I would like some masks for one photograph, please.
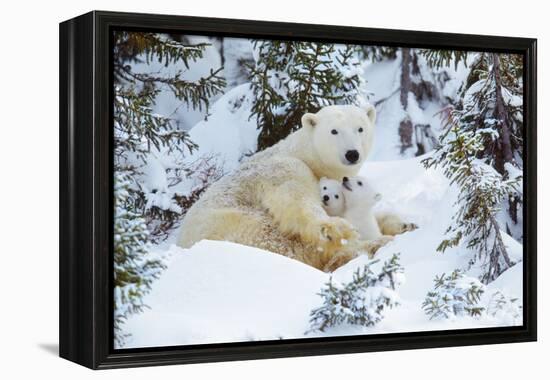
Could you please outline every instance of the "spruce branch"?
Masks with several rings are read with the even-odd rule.
[[[311,311],[310,320],[311,331],[324,331],[331,327],[344,324],[359,325],[369,327],[373,326],[382,320],[387,309],[395,307],[399,305],[396,288],[403,280],[403,268],[399,262],[399,254],[394,254],[391,259],[385,262],[380,270],[376,273],[373,267],[380,261],[376,260],[356,270],[353,274],[352,280],[347,283],[340,283],[333,281],[332,276],[318,295],[324,300],[321,306]]]
[[[360,63],[358,59],[359,53],[358,47],[353,45],[340,46],[331,44],[307,42],[269,41],[255,41],[254,45],[258,58],[254,65],[248,65],[249,77],[254,96],[250,117],[256,119],[260,133],[258,139],[258,149],[262,150],[274,144],[301,127],[300,120],[304,113],[317,111],[322,107],[333,104],[354,104],[363,93],[363,84],[357,69]]]
[[[434,278],[434,289],[428,292],[424,301],[422,307],[426,314],[432,319],[447,319],[467,315],[471,317],[479,317],[486,308],[479,305],[481,298],[485,291],[485,286],[474,278],[466,277],[463,271],[459,270],[455,270],[449,274],[443,274]]]
[[[450,133],[445,136],[442,146],[433,156],[422,161],[426,168],[434,168],[441,166],[446,177],[450,179],[451,184],[456,184],[459,188],[459,194],[456,203],[459,209],[453,217],[453,225],[448,228],[447,232],[452,233],[450,237],[442,241],[437,250],[442,252],[451,247],[456,246],[465,240],[468,248],[475,250],[480,258],[484,260],[485,272],[481,278],[484,283],[492,281],[504,271],[514,264],[508,254],[502,238],[501,228],[495,217],[499,204],[517,191],[518,179],[505,180],[495,171],[490,169],[475,158],[484,147],[483,142],[486,134],[491,132],[481,130],[476,133],[462,130],[454,123],[450,129]],[[451,123],[456,121],[451,114]]]

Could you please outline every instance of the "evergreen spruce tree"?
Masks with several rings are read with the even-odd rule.
[[[372,268],[379,260],[376,260],[355,271],[351,281],[344,284],[333,282],[332,277],[319,294],[323,300],[323,305],[313,310],[310,319],[311,331],[324,331],[328,328],[343,324],[359,325],[368,327],[373,326],[382,320],[387,309],[398,305],[396,289],[402,282],[403,267],[399,264],[399,255],[393,255],[391,259],[385,262],[382,268],[376,273]]]
[[[169,89],[175,97],[194,109],[208,109],[210,97],[221,92],[225,85],[225,81],[219,74],[221,68],[204,77],[191,81],[183,77],[190,64],[202,58],[207,44],[190,44],[187,40],[175,36],[153,33],[117,31],[114,37],[113,65],[114,73],[114,122],[115,132],[114,161],[115,171],[123,171],[133,179],[133,185],[128,188],[129,196],[145,219],[154,236],[166,233],[181,216],[184,211],[175,196],[166,204],[148,204],[142,185],[138,179],[148,161],[161,152],[169,152],[172,158],[182,157],[196,148],[186,131],[180,129],[173,120],[166,115],[156,114],[152,111],[156,98],[162,89]],[[142,62],[155,62],[182,68],[169,75],[134,71],[133,64]],[[189,169],[182,166],[168,174],[172,183],[178,183],[189,174]]]
[[[292,132],[300,128],[301,118],[306,112],[316,112],[322,107],[333,104],[355,104],[363,91],[360,72],[359,47],[351,45],[339,45],[313,42],[275,41],[255,41],[255,48],[258,56],[255,65],[249,67],[249,76],[255,97],[250,117],[256,117],[260,131],[258,139],[258,150],[262,150],[283,139]]]
[[[360,46],[360,51],[362,59],[369,61],[373,63],[380,62],[386,60],[391,60],[397,58],[397,53],[398,49],[394,47],[364,45]]]
[[[164,267],[161,260],[151,256],[149,243],[159,234],[166,234],[185,210],[185,204],[178,204],[187,197],[173,197],[167,205],[148,205],[142,182],[145,167],[160,153],[168,152],[171,157],[181,157],[197,148],[196,144],[190,140],[186,131],[180,129],[170,117],[152,112],[156,99],[162,89],[168,89],[184,104],[197,109],[208,109],[210,97],[222,91],[225,82],[219,75],[219,70],[211,72],[205,77],[190,81],[183,77],[190,64],[202,58],[206,44],[190,44],[184,37],[138,32],[115,32],[113,54],[114,86],[114,137],[115,205],[114,248],[115,314],[114,319],[115,343],[120,346],[124,343],[123,323],[129,315],[141,312],[145,306],[142,299]],[[169,75],[134,71],[135,64],[144,62],[149,63],[154,62],[181,68]],[[165,174],[174,184],[191,174],[192,170],[204,170],[204,168],[188,168],[183,165],[178,169]]]
[[[451,113],[449,121],[452,126],[447,133],[441,136],[442,145],[433,156],[422,161],[427,168],[442,166],[445,175],[459,188],[459,194],[456,203],[458,210],[453,217],[453,223],[446,232],[451,235],[441,243],[437,250],[443,252],[450,247],[456,246],[465,240],[467,247],[477,252],[472,261],[480,259],[484,270],[481,279],[484,283],[489,283],[514,264],[508,254],[502,238],[501,228],[496,216],[502,202],[517,192],[518,179],[506,179],[491,167],[480,160],[476,158],[485,148],[485,141],[489,138],[498,138],[493,130],[485,129],[475,131],[462,129],[459,125],[460,119],[460,113]]]
[[[459,93],[459,100],[453,104],[452,118],[461,130],[474,132],[487,130],[491,132],[483,134],[483,148],[477,153],[477,157],[492,167],[506,179],[515,179],[523,167],[523,63],[521,55],[490,53],[476,53],[472,60],[470,72],[464,84]],[[423,52],[430,66],[437,67],[453,65],[466,64],[469,54],[464,52],[429,50]],[[512,227],[522,222],[519,217],[522,211],[521,196],[519,192],[515,192],[507,199],[506,206],[510,218],[506,222],[506,230],[518,240],[522,239],[521,229]]]
[[[115,202],[114,207],[114,289],[115,293],[114,304],[114,324],[115,342],[118,346],[122,346],[126,337],[121,326],[130,314],[141,312],[145,306],[141,298],[150,290],[151,282],[158,277],[164,266],[160,259],[152,258],[150,252],[149,233],[144,219],[136,209],[135,205],[130,196],[132,184],[131,175],[123,172],[117,172],[115,176],[114,189]]]
[[[521,55],[490,53],[479,53],[472,64],[470,72],[461,94],[461,100],[456,107],[461,120],[461,126],[468,130],[476,130],[486,128],[494,130],[497,134],[495,139],[485,139],[485,148],[481,156],[502,175],[506,175],[506,164],[508,163],[518,168],[522,168],[523,142],[523,78],[523,64]]]
[[[457,69],[460,64],[462,64],[466,67],[467,63],[468,51],[447,50],[427,49],[422,51],[421,49],[420,54],[424,56],[429,66],[433,68],[440,69],[444,67],[454,66],[455,70]]]
[[[456,270],[447,275],[436,276],[434,289],[428,293],[426,298],[422,305],[423,310],[430,316],[430,319],[443,319],[454,318],[454,316],[462,316],[467,315],[472,317],[479,316],[484,312],[485,308],[479,305],[482,296],[485,291],[485,286],[476,279],[467,277],[460,270]]]
[[[501,227],[512,234],[511,225],[519,223],[518,213],[521,209],[521,181],[522,157],[522,64],[521,57],[516,55],[489,53],[477,53],[472,58],[471,70],[459,93],[459,100],[447,110],[446,131],[440,138],[440,146],[435,155],[423,163],[428,167],[442,166],[446,176],[459,186],[458,210],[448,231],[453,234],[441,243],[437,250],[442,251],[465,240],[468,246],[477,252],[477,259],[481,259],[484,271],[481,277],[483,282],[489,283],[514,264],[507,252],[502,239]],[[423,52],[429,65],[435,67],[446,65],[466,63],[469,58],[467,53],[443,51]],[[501,208],[508,208],[508,217],[504,222],[499,216]],[[520,241],[522,236],[513,236]]]
[[[492,317],[500,319],[505,321],[507,325],[515,325],[522,322],[523,314],[523,308],[519,299],[514,297],[511,297],[501,291],[496,291],[490,296],[487,308],[487,314]]]
[[[523,85],[522,76],[523,64],[521,55],[489,53],[480,54],[468,79],[467,85],[471,83],[465,90],[465,94],[462,106],[461,115],[464,127],[471,129],[489,128],[495,130],[497,134],[495,139],[488,139],[484,142],[485,148],[480,156],[506,178],[511,178],[517,170],[523,170]],[[518,224],[519,220],[518,216],[522,211],[521,196],[516,192],[508,201],[507,207],[509,216],[507,229],[512,234],[512,225]],[[522,235],[515,235],[518,240],[522,239]]]

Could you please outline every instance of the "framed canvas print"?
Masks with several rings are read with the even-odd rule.
[[[536,39],[518,38],[106,12],[92,12],[60,24],[60,356],[92,368],[105,368],[528,341],[536,340]]]

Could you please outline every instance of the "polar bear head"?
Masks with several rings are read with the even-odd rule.
[[[315,114],[309,113],[304,114],[302,118],[302,127],[310,131],[311,144],[316,158],[324,167],[323,174],[332,178],[341,178],[345,176],[352,176],[356,174],[371,150],[374,134],[374,128],[376,116],[376,109],[369,104],[362,107],[350,105],[335,105],[324,107]]]
[[[343,216],[345,209],[344,197],[343,192],[342,182],[324,177],[319,182],[321,198],[322,205],[324,209],[329,216]]]
[[[342,181],[343,192],[345,200],[346,208],[351,209],[369,210],[382,199],[382,195],[376,191],[373,187],[369,185],[365,178],[360,176],[356,176],[354,177],[344,177]]]

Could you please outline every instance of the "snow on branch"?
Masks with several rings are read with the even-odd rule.
[[[351,281],[343,284],[336,282],[331,278],[319,294],[323,300],[323,305],[311,311],[310,318],[311,331],[324,331],[328,328],[344,324],[367,326],[373,326],[383,319],[385,311],[398,305],[398,296],[395,290],[397,286],[404,282],[403,269],[399,262],[399,255],[395,253],[390,260],[385,262],[381,270],[376,273],[371,267],[378,262],[378,259],[356,270]]]
[[[461,129],[452,119],[453,124],[447,134],[441,138],[441,147],[431,156],[422,161],[426,168],[441,167],[446,177],[459,188],[459,194],[456,202],[457,210],[447,231],[448,237],[438,246],[437,250],[442,252],[465,241],[467,248],[474,250],[477,254],[474,260],[481,259],[484,270],[481,279],[484,283],[489,283],[495,279],[503,272],[515,264],[510,258],[502,238],[501,227],[496,217],[503,201],[507,200],[516,193],[520,178],[506,179],[490,166],[475,157],[485,148],[484,141],[492,136],[493,131],[484,129],[474,131]]]
[[[359,46],[351,45],[341,45],[313,42],[255,40],[256,63],[248,66],[249,78],[254,95],[254,99],[250,117],[256,119],[260,130],[257,149],[262,150],[274,144],[292,132],[300,128],[302,115],[307,112],[316,112],[322,107],[334,104],[350,104],[361,103],[366,96],[365,83],[362,74],[363,67],[359,58],[360,54]]]
[[[465,276],[462,270],[456,270],[447,275],[436,276],[434,289],[428,293],[422,307],[427,315],[432,319],[448,319],[466,315],[474,317],[481,315],[485,308],[478,305],[485,290],[485,286],[476,278]]]

